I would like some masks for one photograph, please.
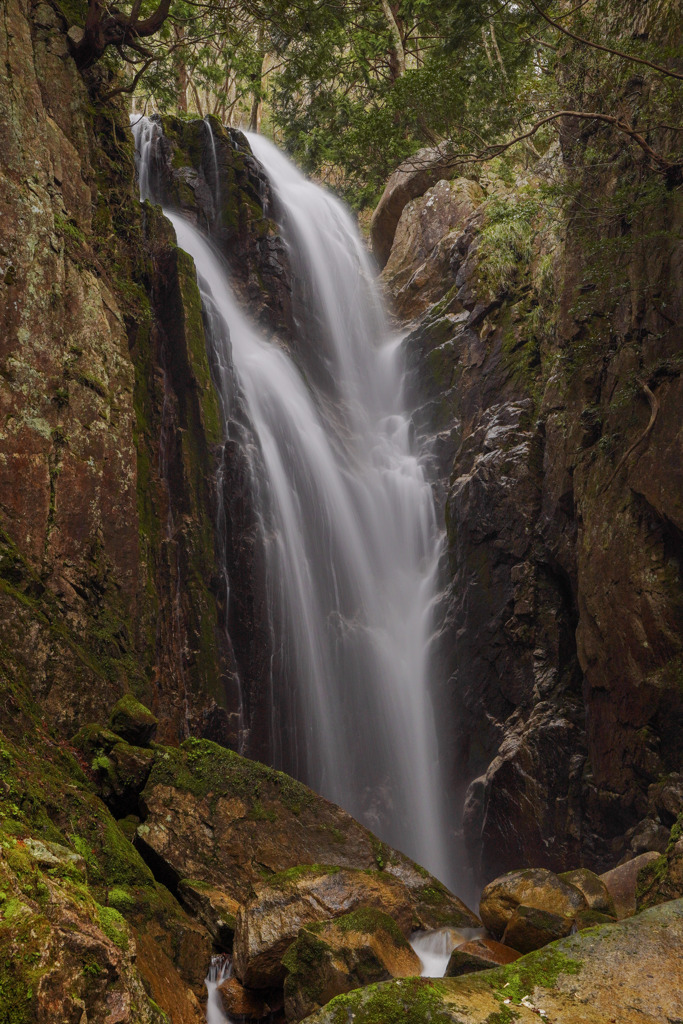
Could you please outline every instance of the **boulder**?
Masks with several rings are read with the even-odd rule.
[[[603,880],[593,872],[586,868],[579,868],[562,873],[558,876],[561,881],[574,886],[582,892],[589,908],[612,917],[616,917],[616,911],[613,900]]]
[[[379,202],[373,214],[370,227],[370,236],[373,253],[380,267],[384,267],[389,257],[397,226],[404,208],[409,201],[423,195],[429,187],[441,180],[452,178],[456,172],[452,160],[438,148],[420,150],[401,164],[390,177]]]
[[[515,910],[507,924],[503,937],[503,943],[517,950],[521,953],[529,953],[570,934],[574,928],[574,919],[540,909],[520,905]]]
[[[381,911],[363,908],[335,920],[303,928],[282,959],[288,973],[284,984],[285,1010],[288,1021],[300,1021],[338,994],[395,977],[415,976],[420,974],[420,960],[393,919]]]
[[[683,936],[683,899],[659,905],[627,920],[579,932],[525,956],[508,965],[460,977],[435,980],[423,978],[402,979],[340,995],[310,1017],[306,1024],[338,1024],[352,1020],[354,1024],[386,1024],[396,1022],[452,1024],[487,1024],[509,1022],[516,1024],[538,1024],[542,1020],[568,1024],[666,1024],[683,1019],[683,958],[679,955]]]
[[[126,693],[115,705],[110,716],[109,725],[112,731],[131,744],[139,746],[146,746],[155,737],[158,724],[157,718],[130,693]]]
[[[575,886],[562,881],[555,873],[545,869],[527,869],[509,872],[488,884],[482,892],[480,904],[480,915],[484,924],[494,936],[500,937],[518,906],[541,910],[564,917],[572,918],[578,911],[588,908],[588,903],[582,892]]]
[[[515,949],[487,938],[478,938],[459,945],[453,950],[444,977],[457,977],[461,975],[490,969],[496,966],[512,963],[522,955]]]
[[[444,280],[452,274],[452,254],[458,243],[458,239],[483,199],[483,192],[477,183],[469,179],[459,178],[452,181],[440,180],[421,196],[408,202],[404,208],[397,227],[390,256],[381,276],[391,296],[394,308],[403,321],[414,319],[424,312],[443,295]],[[451,309],[455,313],[461,310]]]
[[[639,872],[647,865],[659,858],[659,853],[651,851],[640,855],[622,864],[600,876],[612,898],[618,919],[622,919],[633,915],[636,911],[636,893]]]
[[[281,990],[263,990],[256,992],[245,988],[234,976],[228,978],[220,984],[218,990],[225,1013],[231,1019],[235,1017],[246,1018],[250,1020],[260,1020],[281,1010],[283,1006],[283,999]]]
[[[394,921],[405,937],[412,931],[414,919],[413,908],[409,892],[401,882],[381,872],[359,871],[310,864],[284,872],[256,889],[254,898],[238,911],[234,945],[234,971],[246,987],[261,988],[277,985],[284,980],[285,972],[281,959],[302,928],[342,916],[360,907],[381,910]]]
[[[256,888],[262,885],[265,877],[304,865],[323,864],[352,869],[381,869],[389,882],[395,878],[409,891],[417,927],[479,927],[479,919],[438,881],[404,855],[388,847],[343,810],[285,774],[246,759],[210,741],[190,739],[177,748],[156,747],[154,763],[140,801],[144,819],[137,831],[136,846],[173,887],[185,878],[205,883],[240,904],[250,901]]]

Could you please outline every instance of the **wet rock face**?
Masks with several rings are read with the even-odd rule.
[[[675,329],[650,297],[664,286],[668,311],[679,311],[683,294],[680,258],[672,232],[660,248],[649,241],[651,226],[678,223],[681,212],[673,195],[665,195],[636,227],[643,244],[603,271],[614,281],[612,290],[593,288],[584,252],[592,227],[578,219],[571,232],[539,223],[532,262],[518,262],[503,281],[490,275],[498,254],[485,244],[489,201],[518,202],[507,186],[482,179],[486,199],[470,211],[451,205],[440,240],[417,228],[438,221],[434,197],[452,195],[461,183],[445,181],[407,204],[383,278],[403,319],[421,315],[405,342],[415,428],[423,440],[448,532],[440,656],[443,687],[437,694],[443,746],[450,758],[454,811],[480,882],[524,863],[560,871],[577,862],[602,872],[625,854],[665,848],[667,831],[683,804],[675,780],[680,767],[683,706],[679,681],[683,600],[680,511],[672,494],[681,487],[680,377]],[[408,302],[409,281],[424,283],[431,305],[421,313],[419,288]],[[414,237],[434,246],[426,256],[417,243],[412,264],[406,239]],[[610,338],[593,326],[610,317]]]
[[[229,264],[234,281],[249,305],[250,315],[269,329],[289,333],[292,326],[290,270],[285,247],[276,224],[277,204],[263,169],[252,153],[246,137],[239,130],[223,126],[215,117],[188,121],[170,116],[155,117],[163,132],[154,140],[151,167],[151,187],[155,201],[180,212],[212,238]]]
[[[96,183],[92,119],[82,111],[88,106],[87,93],[67,52],[63,20],[49,5],[14,0],[4,5],[0,42],[0,88],[4,97],[0,118],[0,330],[1,414],[0,447],[2,616],[9,655],[29,672],[37,699],[54,722],[68,731],[80,716],[91,718],[104,709],[103,676],[109,674],[107,703],[126,688],[117,660],[116,644],[129,651],[134,647],[139,559],[133,396],[134,377],[126,321],[129,312],[108,271],[96,257],[96,237],[113,226]],[[124,137],[120,119],[112,113],[108,131],[103,132],[101,156]],[[116,253],[124,276],[128,266],[124,231]],[[133,233],[139,216],[133,209],[130,229]],[[79,657],[88,642],[90,658]],[[131,162],[119,156],[130,175]]]

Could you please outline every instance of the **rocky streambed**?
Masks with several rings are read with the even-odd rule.
[[[0,1019],[9,1022],[197,1022],[205,1019],[204,979],[213,957],[229,968],[213,987],[213,1011],[238,1021],[413,1022],[547,1020],[570,1021],[673,1021],[683,1011],[683,897],[683,820],[674,827],[665,853],[637,857],[601,877],[581,868],[559,876],[545,869],[519,869],[486,885],[477,915],[421,867],[383,843],[346,813],[291,778],[207,741],[187,740],[177,748],[155,743],[155,717],[129,694],[115,705],[108,723],[83,727],[69,744],[55,744],[37,730],[16,762],[9,746],[3,746],[3,787],[12,809],[2,822],[0,857]],[[418,955],[429,935],[439,935],[452,948],[443,980],[421,977],[426,967]]]

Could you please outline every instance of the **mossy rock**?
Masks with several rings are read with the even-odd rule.
[[[551,942],[569,935],[574,928],[574,919],[537,908],[532,908],[520,905],[515,910],[506,927],[503,938],[503,943],[522,953],[528,953],[547,945]]]
[[[307,1024],[419,1024],[536,1024],[541,1020],[607,1024],[645,1019],[657,1024],[683,1019],[683,965],[679,954],[683,936],[683,900],[666,903],[622,922],[586,929],[522,957],[506,966],[446,980],[404,979],[371,986],[339,996],[307,1019]]]
[[[289,947],[282,961],[287,971],[284,987],[286,1016],[289,1021],[300,1021],[341,993],[394,977],[405,977],[420,974],[420,961],[394,920],[380,910],[363,907],[330,922],[321,922],[302,929],[294,943]]]
[[[683,813],[681,813],[671,829],[669,841],[664,854],[644,866],[637,874],[636,901],[638,910],[657,905],[663,902],[683,897]]]
[[[147,746],[156,734],[158,719],[130,693],[126,693],[115,705],[110,716],[109,725],[112,731],[130,744],[138,746]]]
[[[613,899],[603,881],[598,875],[586,868],[579,868],[558,874],[560,880],[579,889],[583,894],[590,909],[616,918],[616,911]]]

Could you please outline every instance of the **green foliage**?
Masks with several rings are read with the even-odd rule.
[[[521,191],[505,199],[493,198],[487,206],[486,222],[480,236],[481,240],[478,252],[480,283],[493,295],[511,290],[517,281],[520,272],[529,267],[534,254],[534,243],[537,231],[536,224],[539,212],[539,197],[532,192]]]

